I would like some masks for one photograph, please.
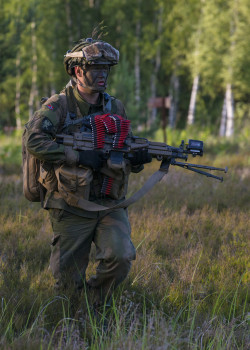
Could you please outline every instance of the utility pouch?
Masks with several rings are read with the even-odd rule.
[[[117,200],[124,198],[126,196],[128,187],[128,180],[131,169],[130,163],[128,161],[124,160],[122,165],[118,168],[118,166],[117,165],[113,166],[108,160],[106,167],[102,168],[101,173],[106,176],[110,178],[112,178],[112,185],[108,195],[111,198]]]
[[[48,192],[51,192],[58,191],[58,188],[57,177],[56,177],[53,165],[45,162],[41,162],[40,167],[40,172],[39,181],[42,185],[42,186],[46,188]]]
[[[60,165],[55,171],[56,176],[58,183],[58,191],[60,195],[64,198],[68,205],[77,206],[77,199],[82,198],[88,200],[90,192],[90,184],[93,178],[93,173],[90,168],[78,167],[70,167],[66,165]]]

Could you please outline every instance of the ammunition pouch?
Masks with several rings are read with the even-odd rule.
[[[131,169],[130,162],[124,159],[122,163],[120,164],[112,164],[109,159],[107,162],[107,165],[100,170],[103,175],[113,179],[112,182],[112,186],[108,195],[111,198],[117,200],[124,198],[127,192],[128,184],[128,180]]]
[[[93,178],[93,173],[90,168],[78,167],[70,167],[66,165],[61,165],[55,170],[55,174],[57,179],[58,185],[58,192],[64,199],[68,205],[77,206],[77,200],[81,198],[88,200],[90,192],[90,184]]]

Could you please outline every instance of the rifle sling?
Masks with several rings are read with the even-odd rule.
[[[77,205],[81,208],[85,210],[94,212],[99,211],[104,211],[122,208],[126,208],[130,205],[134,203],[144,196],[149,190],[153,188],[154,185],[158,182],[167,174],[169,168],[165,169],[161,168],[152,175],[150,177],[139,190],[130,197],[131,198],[126,199],[122,202],[111,207],[109,207],[103,206],[87,200],[81,199],[79,199]]]

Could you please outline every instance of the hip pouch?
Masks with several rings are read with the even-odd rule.
[[[40,171],[39,182],[45,187],[48,192],[58,191],[57,179],[55,173],[53,165],[45,162],[40,162]]]
[[[88,200],[90,192],[90,184],[93,178],[93,174],[91,169],[83,167],[70,167],[66,165],[62,165],[54,171],[55,172],[58,184],[58,191],[60,195],[64,198],[68,205],[77,206],[77,201],[81,198]]]

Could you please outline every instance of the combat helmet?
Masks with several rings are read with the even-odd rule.
[[[112,46],[108,43],[100,40],[95,40],[91,38],[82,39],[70,50],[65,54],[64,59],[64,64],[66,72],[71,76],[74,76],[74,67],[82,65],[83,69],[86,64],[90,65],[95,64],[106,64],[112,66],[117,64],[119,60],[119,51]]]

